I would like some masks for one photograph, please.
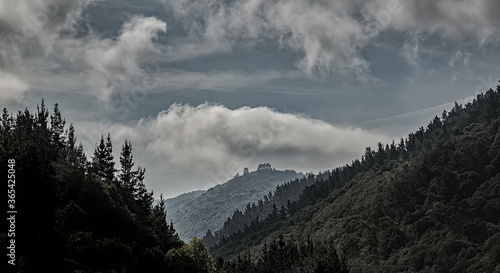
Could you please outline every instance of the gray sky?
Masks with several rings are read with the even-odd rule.
[[[427,124],[432,117],[450,109],[455,101],[462,103],[469,101],[478,93],[495,86],[499,77],[500,2],[495,0],[432,0],[410,1],[384,0],[249,0],[219,1],[193,0],[47,0],[0,0],[0,106],[13,111],[27,107],[33,110],[43,97],[50,106],[58,102],[67,120],[74,123],[78,137],[90,156],[101,134],[111,132],[117,158],[124,139],[132,140],[136,165],[146,166],[146,182],[151,189],[168,197],[196,189],[204,189],[223,182],[247,166],[252,170],[261,162],[270,162],[275,168],[317,172],[348,163],[361,156],[366,146],[389,142]]]

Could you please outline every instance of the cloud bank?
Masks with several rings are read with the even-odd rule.
[[[297,67],[308,74],[336,75],[361,81],[367,81],[371,79],[369,68],[370,64],[361,52],[382,33],[393,32],[405,35],[409,32],[414,38],[423,35],[436,35],[448,40],[463,42],[471,41],[483,44],[498,43],[500,19],[497,15],[500,8],[500,2],[493,0],[462,0],[458,1],[438,0],[405,1],[393,0],[332,0],[276,0],[272,1],[258,0],[212,1],[194,0],[161,0],[173,8],[176,18],[189,33],[189,41],[195,40],[206,45],[205,51],[198,51],[202,55],[217,51],[228,51],[235,47],[250,47],[263,43],[271,43],[298,53]],[[413,44],[405,42],[402,46],[402,55],[413,67],[418,54],[418,47]],[[187,57],[193,57],[197,52],[175,51]]]
[[[233,110],[217,104],[204,103],[195,107],[187,105],[174,104],[154,117],[140,120],[136,126],[115,126],[111,132],[113,137],[121,140],[128,138],[134,145],[134,150],[146,155],[145,159],[155,182],[154,188],[183,187],[175,183],[190,180],[191,187],[203,188],[224,182],[234,176],[237,172],[241,173],[244,167],[256,168],[259,163],[268,162],[280,169],[294,169],[302,171],[323,171],[349,162],[361,156],[366,146],[375,146],[379,141],[388,142],[390,137],[380,133],[347,126],[334,126],[328,123],[301,115],[280,113],[266,107],[243,107]]]
[[[79,74],[80,81],[87,82],[88,89],[99,99],[108,100],[116,92],[131,92],[134,87],[138,86],[143,87],[143,81],[145,73],[144,67],[161,54],[162,48],[155,41],[159,32],[166,32],[166,23],[154,17],[133,16],[124,23],[117,37],[105,38],[91,31],[83,35],[76,30],[77,23],[83,20],[83,14],[86,8],[97,2],[93,0],[78,0],[74,1],[60,0],[37,1],[33,0],[21,0],[17,1],[1,1],[0,6],[0,67],[2,71],[0,75],[0,88],[1,96],[4,100],[21,101],[32,87],[39,84],[38,80],[45,78],[47,71],[54,71],[58,73],[66,73],[71,72]]]
[[[81,19],[82,11],[95,1],[91,0],[77,0],[73,1],[61,0],[38,1],[34,0],[19,0],[17,1],[0,1],[0,71],[0,90],[2,99],[7,100],[20,101],[30,89],[31,84],[28,79],[37,71],[33,64],[47,57],[52,52],[53,47],[60,38],[62,32],[69,33],[73,32],[75,23]]]

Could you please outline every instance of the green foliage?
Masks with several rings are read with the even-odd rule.
[[[214,273],[216,269],[215,268],[212,257],[208,253],[207,249],[203,243],[203,240],[194,237],[189,244],[184,244],[181,248],[173,249],[169,250],[166,256],[167,261],[170,267],[173,272],[183,273],[184,272],[189,273],[193,272],[206,273]]]

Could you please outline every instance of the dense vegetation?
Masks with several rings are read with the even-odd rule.
[[[15,231],[15,267],[4,260],[5,272],[195,272],[213,272],[214,266],[201,239],[194,238],[190,244],[184,244],[178,237],[173,227],[167,224],[163,198],[153,207],[153,193],[148,191],[144,183],[145,169],[141,167],[134,168],[131,142],[124,142],[119,160],[120,170],[116,169],[112,151],[113,147],[110,135],[102,136],[90,161],[84,155],[82,144],[78,145],[73,126],[66,127],[57,104],[50,116],[43,102],[34,114],[27,110],[19,111],[15,117],[4,108],[0,124],[0,175],[8,189],[15,193],[16,226]],[[15,169],[15,185],[6,181],[8,165]],[[2,204],[7,204],[7,194],[2,194]]]
[[[222,242],[226,242],[228,237],[233,236],[240,236],[242,231],[256,230],[258,225],[265,224],[266,221],[261,221],[264,219],[270,220],[280,218],[284,220],[289,213],[294,213],[291,202],[296,200],[307,186],[312,185],[315,181],[315,176],[309,173],[306,177],[289,181],[277,186],[273,194],[271,191],[261,199],[256,202],[247,203],[244,212],[237,209],[233,212],[232,216],[227,218],[222,227],[214,233],[209,229],[203,238],[205,244],[209,249]],[[287,206],[288,210],[284,207]]]
[[[334,242],[337,248],[344,253],[352,272],[398,272],[402,271],[453,272],[491,272],[500,270],[500,87],[495,91],[491,89],[464,106],[456,104],[450,112],[444,112],[441,118],[435,117],[426,128],[422,127],[399,142],[387,145],[379,144],[375,151],[368,147],[362,159],[327,173],[328,179],[324,180],[324,174],[318,176],[315,183],[305,189],[298,200],[288,204],[286,212],[254,222],[253,228],[247,228],[224,239],[212,251],[213,255],[228,258],[235,267],[248,262],[239,258],[249,252],[251,257],[261,256],[264,243],[281,236],[291,241],[299,241],[309,237],[315,240]],[[257,257],[251,261],[255,266],[261,262]]]
[[[278,185],[290,180],[303,176],[303,174],[290,170],[276,170],[272,168],[270,164],[261,164],[262,166],[255,171],[245,173],[242,175],[238,175],[224,183],[211,188],[197,198],[182,207],[177,211],[170,212],[168,220],[172,221],[181,239],[188,242],[193,236],[202,237],[208,229],[212,230],[216,230],[222,227],[227,218],[230,217],[235,209],[243,210],[248,202],[256,201]]]
[[[257,273],[291,272],[312,273],[347,273],[349,270],[345,260],[337,254],[336,247],[333,241],[327,241],[313,242],[310,238],[300,242],[294,242],[289,240],[285,240],[282,235],[270,241],[269,245],[265,242],[263,245],[261,254],[257,262],[253,262],[250,252],[246,254],[242,257],[238,256],[233,263],[230,261],[224,264],[221,271],[226,270],[229,272],[242,273],[248,272]],[[219,259],[219,265],[223,261]]]
[[[188,192],[172,198],[165,199],[165,205],[166,211],[172,213],[177,211],[181,208],[187,204],[191,202],[207,191],[205,190],[198,190],[196,191]]]

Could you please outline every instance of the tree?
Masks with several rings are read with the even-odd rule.
[[[51,144],[55,146],[57,150],[58,149],[62,148],[64,144],[64,131],[65,121],[62,117],[57,103],[56,102],[53,112],[51,116],[51,120],[50,122],[51,126],[50,130],[51,134]],[[43,120],[45,114],[43,113],[44,107],[43,100],[42,103],[42,117],[38,117]]]
[[[151,221],[152,232],[159,242],[161,247],[162,251],[167,252],[169,249],[181,247],[182,243],[178,237],[173,226],[169,226],[166,219],[167,217],[165,206],[165,201],[162,194],[160,194],[160,199],[158,203],[153,207],[151,214]]]
[[[213,263],[213,259],[208,252],[204,244],[202,239],[194,237],[189,244],[184,244],[181,248],[177,249],[173,249],[169,250],[166,256],[167,257],[167,261],[172,272],[182,273],[186,272],[187,273],[197,272],[200,273],[215,273],[216,271],[215,267]]]
[[[132,191],[134,190],[135,186],[133,183],[135,182],[135,177],[137,176],[137,172],[133,171],[132,168],[134,166],[132,150],[132,144],[126,139],[122,147],[122,151],[120,156],[120,160],[121,166],[119,177],[120,185],[129,190]]]
[[[153,196],[153,192],[148,192],[148,191],[144,182],[145,172],[145,168],[141,168],[139,165],[137,172],[137,174],[134,178],[134,182],[133,182],[136,186],[134,193],[134,196],[139,220],[143,223],[148,223],[151,212],[152,205],[154,200]]]
[[[92,171],[96,174],[101,177],[102,180],[110,182],[113,181],[115,172],[114,165],[112,150],[112,145],[111,140],[109,132],[105,143],[103,135],[101,135],[100,143],[96,147],[92,160]]]
[[[113,148],[111,140],[110,134],[109,131],[107,136],[106,143],[106,150],[105,157],[106,155],[105,162],[105,168],[104,172],[107,180],[112,181],[114,178],[114,174],[116,171],[114,167],[115,164],[114,159],[113,152]]]

